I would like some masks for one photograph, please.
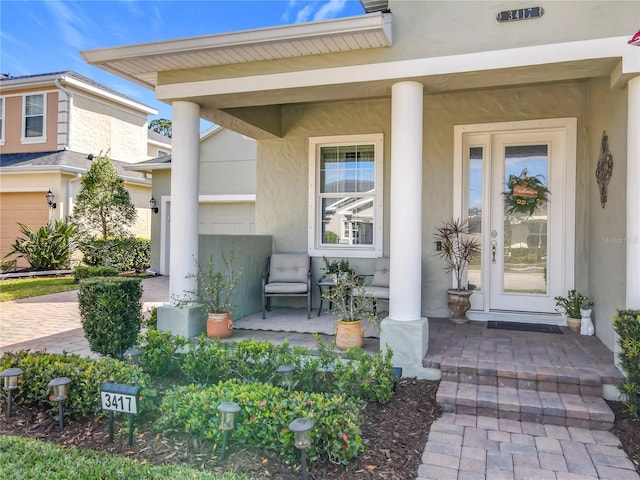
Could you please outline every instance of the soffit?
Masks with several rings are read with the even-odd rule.
[[[157,86],[157,72],[217,66],[359,50],[391,46],[391,14],[378,12],[350,18],[220,34],[167,41],[85,51],[79,52],[88,63],[151,89]]]

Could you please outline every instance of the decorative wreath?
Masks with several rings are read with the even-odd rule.
[[[508,186],[509,190],[503,193],[505,196],[505,209],[506,213],[511,214],[515,213],[530,216],[540,207],[549,201],[547,195],[550,193],[541,180],[542,175],[530,176],[526,175],[528,170],[524,169],[519,176],[513,175],[509,175]]]

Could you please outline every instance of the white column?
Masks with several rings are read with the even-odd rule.
[[[637,185],[640,174],[640,76],[636,76],[628,82],[627,142],[627,169],[626,176],[627,180],[626,193],[626,253],[627,257],[626,266],[626,308],[640,309],[640,303],[640,190]]]
[[[408,321],[420,319],[421,311],[422,219],[422,150],[423,128],[423,84],[415,82],[407,81],[392,85],[391,143],[390,242],[390,293],[389,316],[390,320]]]
[[[198,249],[199,147],[199,132],[200,106],[191,102],[178,101],[173,103],[172,140],[170,251],[170,290],[171,298],[184,296],[184,290],[195,290],[197,283],[195,278],[186,278],[188,274],[193,274],[197,271],[195,261],[198,254]]]

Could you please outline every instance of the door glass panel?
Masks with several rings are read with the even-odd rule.
[[[468,219],[469,231],[478,241],[482,248],[482,216],[483,212],[482,208],[483,194],[483,147],[470,147],[469,151],[468,170],[469,174],[468,179]],[[468,281],[475,291],[481,291],[481,256],[479,255],[471,261],[468,271]]]
[[[547,239],[548,223],[547,204],[541,204],[530,216],[528,212],[517,212],[509,213],[511,210],[505,200],[504,227],[504,236],[503,241],[504,251],[503,288],[504,293],[529,294],[534,295],[547,294],[548,284],[546,276],[547,268]],[[526,180],[534,176],[548,189],[548,145],[528,145],[524,146],[505,146],[505,192],[508,187],[511,174]],[[524,191],[522,200],[529,199],[531,195]],[[514,193],[514,202],[519,199]]]

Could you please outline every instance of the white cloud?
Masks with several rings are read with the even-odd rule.
[[[64,1],[49,1],[44,3],[46,7],[50,12],[54,21],[51,23],[58,28],[65,43],[78,49],[82,49],[86,44],[86,39],[91,34],[85,30],[85,26],[90,24],[90,19],[86,18],[80,13],[80,9],[76,2]]]
[[[315,6],[308,4],[310,5],[306,5],[297,13],[295,22],[298,23],[307,22],[309,19],[313,11],[314,7]]]
[[[317,21],[324,20],[336,17],[341,11],[345,8],[347,0],[329,0],[329,2],[324,4],[317,12],[312,20]]]

